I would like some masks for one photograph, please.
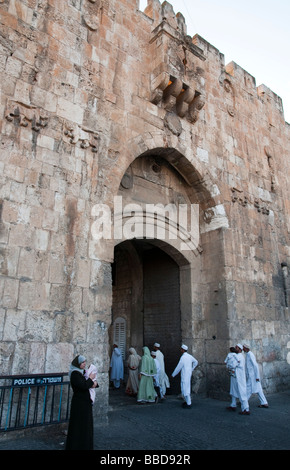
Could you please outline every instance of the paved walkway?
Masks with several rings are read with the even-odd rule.
[[[230,412],[226,410],[227,402],[192,395],[192,409],[183,409],[179,398],[175,396],[170,396],[162,403],[147,405],[138,405],[135,399],[126,396],[123,391],[111,392],[110,403],[109,422],[108,426],[101,426],[95,423],[95,450],[104,451],[130,451],[136,450],[153,451],[226,450],[290,450],[290,391],[268,396],[269,408],[265,409],[258,408],[259,402],[254,395],[250,400],[250,416],[240,415],[238,411]],[[63,450],[65,446],[65,433],[59,429],[49,427],[38,431],[14,432],[5,436],[0,436],[0,450]],[[99,452],[107,456],[107,452]]]

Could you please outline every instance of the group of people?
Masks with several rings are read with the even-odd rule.
[[[237,399],[239,399],[241,406],[240,414],[245,415],[250,415],[249,404],[249,400],[252,394],[257,394],[260,402],[259,408],[268,408],[268,403],[262,389],[260,378],[259,368],[254,354],[250,350],[250,345],[238,343],[235,347],[231,347],[229,352],[224,362],[225,362],[227,368],[230,375],[230,385],[231,405],[226,408],[230,411],[235,411],[237,408]],[[244,358],[243,351],[246,353]]]
[[[129,350],[129,357],[127,361],[128,371],[128,379],[125,392],[129,395],[137,397],[138,404],[153,403],[157,403],[159,399],[164,400],[166,393],[166,389],[170,387],[170,383],[167,375],[165,371],[165,365],[164,356],[160,349],[160,343],[155,343],[151,352],[147,346],[143,346],[143,354],[141,358],[132,346]],[[181,375],[181,393],[184,400],[183,408],[191,408],[191,380],[192,372],[199,363],[193,356],[188,353],[188,348],[184,343],[181,347],[181,357],[172,375],[174,378],[179,372]],[[114,343],[110,366],[111,370],[110,378],[115,388],[120,388],[120,381],[124,376],[123,362],[121,352],[116,344]]]
[[[79,354],[73,360],[70,366],[69,375],[71,385],[73,392],[66,444],[66,450],[93,450],[93,419],[92,406],[95,400],[96,387],[99,387],[97,380],[97,369],[93,364],[86,368],[86,358]],[[166,389],[170,387],[169,379],[165,371],[164,356],[160,349],[160,343],[155,343],[151,352],[147,346],[143,347],[143,357],[139,356],[134,348],[130,348],[128,362],[128,379],[125,392],[133,396],[137,396],[137,403],[156,403],[159,397],[164,400]],[[185,344],[181,346],[181,357],[171,377],[174,377],[181,372],[181,391],[184,398],[184,407],[190,407],[191,403],[190,393],[192,372],[199,362],[187,352],[188,348]],[[111,370],[110,378],[115,388],[119,388],[124,376],[124,370],[122,354],[118,346],[114,343],[110,366]]]
[[[72,361],[69,372],[70,381],[73,392],[66,447],[67,450],[86,449],[93,449],[93,421],[92,406],[95,400],[96,387],[98,387],[96,366],[92,365],[86,370],[86,358],[78,354]],[[137,397],[137,403],[157,403],[159,397],[162,401],[170,384],[165,371],[164,356],[160,349],[160,343],[155,343],[151,353],[147,346],[143,346],[143,356],[139,356],[133,346],[129,350],[129,356],[127,361],[128,369],[128,379],[126,387],[126,393]],[[258,394],[261,408],[268,408],[268,403],[261,387],[259,368],[255,357],[247,344],[238,344],[231,348],[224,362],[231,377],[230,386],[231,404],[226,408],[231,411],[235,411],[237,407],[237,399],[241,405],[240,414],[250,415],[249,400],[252,394]],[[171,376],[174,377],[180,373],[181,379],[181,394],[184,400],[182,407],[191,408],[191,379],[193,371],[198,366],[198,361],[188,353],[188,348],[184,343],[181,347],[181,357]],[[124,370],[122,354],[118,346],[114,343],[110,366],[111,370],[110,378],[115,388],[119,388],[124,376]]]
[[[137,403],[156,403],[159,398],[163,400],[165,398],[166,390],[170,385],[168,377],[165,370],[164,356],[160,349],[160,343],[155,343],[151,352],[147,346],[143,347],[143,357],[140,356],[132,346],[129,350],[129,356],[127,361],[128,373],[128,378],[126,386],[126,393],[131,396],[137,397]],[[110,378],[114,388],[120,388],[120,382],[124,377],[124,369],[121,351],[114,343],[110,366],[111,370],[110,374]]]

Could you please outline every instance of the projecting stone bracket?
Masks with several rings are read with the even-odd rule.
[[[172,76],[165,72],[163,72],[157,77],[152,79],[151,86],[152,93],[151,98],[152,103],[163,107],[166,111],[175,112],[179,117],[184,118],[193,123],[194,123],[198,120],[199,114],[205,103],[205,99],[201,92],[196,89],[196,84],[189,86],[178,78]]]

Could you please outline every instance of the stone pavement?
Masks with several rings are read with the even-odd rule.
[[[192,409],[184,409],[181,405],[182,401],[175,395],[169,395],[163,403],[142,405],[138,405],[135,399],[125,395],[123,390],[110,392],[110,402],[109,421],[108,425],[99,425],[95,422],[95,450],[100,450],[99,454],[109,455],[106,451],[121,451],[123,456],[125,451],[141,450],[147,451],[232,450],[290,450],[290,391],[268,396],[269,409],[258,409],[258,399],[254,395],[250,400],[250,416],[240,415],[238,411],[230,412],[226,410],[227,402],[192,395]],[[0,450],[63,450],[65,445],[65,431],[55,427],[35,431],[15,432],[0,437]]]

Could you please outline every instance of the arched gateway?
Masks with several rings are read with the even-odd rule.
[[[196,388],[201,392],[205,387],[205,353],[208,325],[205,329],[203,314],[204,294],[204,261],[202,243],[202,238],[208,238],[205,244],[219,243],[218,238],[205,236],[206,211],[212,202],[209,191],[202,185],[200,176],[184,157],[171,149],[155,149],[136,158],[123,175],[114,203],[114,234],[119,236],[114,241],[114,260],[112,264],[112,320],[109,332],[109,340],[111,346],[122,322],[122,333],[121,346],[123,357],[127,357],[129,347],[134,346],[141,355],[144,344],[151,349],[155,341],[160,343],[165,356],[168,375],[172,372],[179,358],[181,342],[188,343],[193,354],[197,356],[202,367],[198,373]],[[179,378],[171,381],[172,391],[178,391]]]
[[[182,339],[181,326],[181,297],[184,305],[186,300],[182,270],[188,271],[189,264],[179,266],[176,261],[163,250],[156,245],[155,241],[136,240],[126,241],[116,246],[113,268],[112,328],[109,337],[114,338],[116,322],[120,318],[124,320],[126,334],[125,341],[121,341],[120,347],[125,349],[125,358],[127,355],[128,349],[131,345],[141,354],[144,344],[152,349],[154,342],[159,342],[166,359],[166,368],[168,373],[172,372],[179,354]],[[176,380],[171,385],[171,390],[175,389]],[[111,344],[115,341],[111,340]]]

